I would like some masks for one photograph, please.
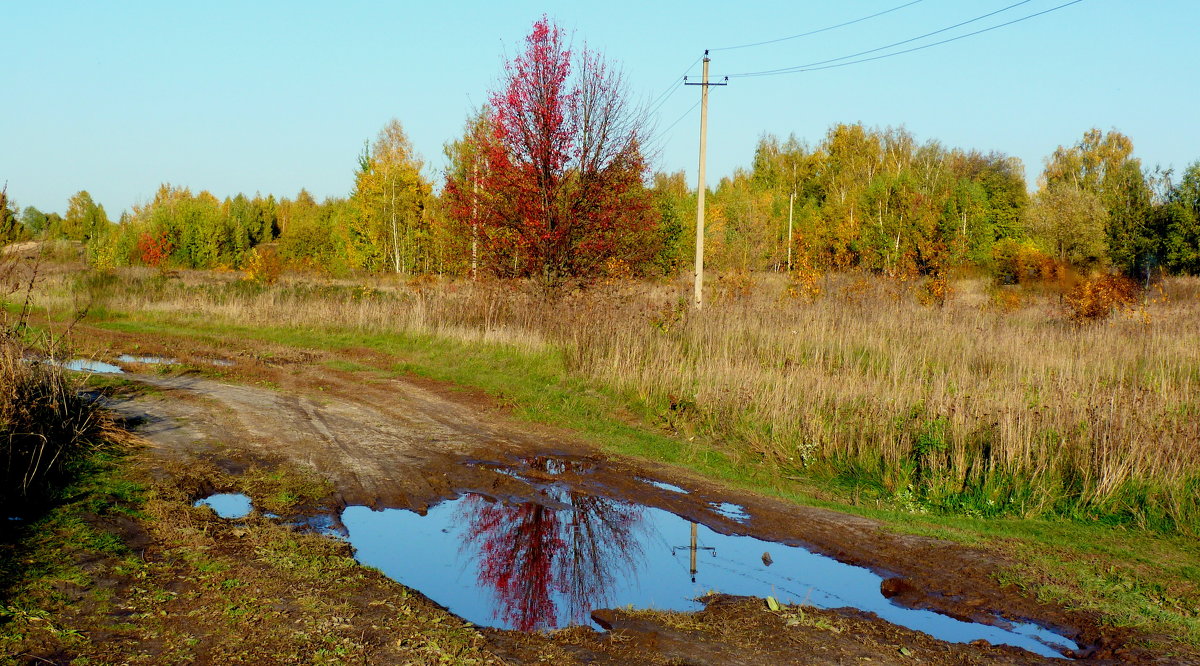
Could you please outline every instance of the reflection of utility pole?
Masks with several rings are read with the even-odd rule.
[[[695,522],[691,523],[690,536],[690,568],[691,580],[694,584],[697,571],[696,554],[697,556],[697,536],[698,528]]]
[[[690,544],[688,548],[690,552],[690,570],[691,582],[696,583],[697,563],[697,550],[707,550],[712,552],[714,558],[716,555],[714,547],[699,547],[697,541],[698,531],[698,527],[696,523],[692,521],[690,532]],[[675,551],[684,546],[672,547],[672,555],[674,555]]]
[[[703,60],[702,83],[690,83],[685,79],[685,85],[702,85],[700,139],[699,158],[695,270],[695,283],[694,288],[695,308],[701,309],[703,301],[704,234],[704,209],[706,184],[705,180],[706,152],[707,111],[708,103],[708,87],[714,85],[727,85],[728,77],[721,83],[709,83],[709,62],[708,51],[706,48]]]

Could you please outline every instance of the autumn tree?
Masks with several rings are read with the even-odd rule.
[[[1169,185],[1165,201],[1156,213],[1159,218],[1159,228],[1163,229],[1166,265],[1171,271],[1200,275],[1200,160],[1186,168],[1180,183]]]
[[[485,225],[493,271],[537,278],[548,286],[572,279],[588,279],[613,261],[640,267],[654,255],[656,211],[644,183],[649,171],[640,148],[644,132],[644,115],[629,102],[621,73],[585,47],[573,56],[559,28],[543,16],[526,39],[524,51],[506,64],[501,87],[490,96],[492,132],[484,147],[488,169],[482,177],[484,196],[479,204],[488,210],[479,221]]]
[[[1106,224],[1108,219],[1108,212],[1095,194],[1067,182],[1059,182],[1038,192],[1026,213],[1026,225],[1030,236],[1051,251],[1060,261],[1083,267],[1090,267],[1103,261],[1107,256]]]
[[[0,186],[0,244],[5,244],[13,242],[23,237],[25,229],[20,222],[14,204],[9,198],[7,192],[7,184]]]
[[[1059,146],[1047,161],[1042,180],[1044,189],[1060,183],[1066,183],[1097,196],[1108,212],[1106,231],[1109,256],[1113,264],[1130,275],[1147,269],[1160,253],[1158,242],[1147,225],[1151,212],[1151,193],[1139,160],[1133,157],[1133,143],[1128,137],[1114,130],[1105,133],[1093,127],[1077,143],[1069,147]]]
[[[360,160],[353,199],[360,208],[362,227],[358,237],[372,246],[368,249],[378,251],[394,272],[412,271],[419,267],[419,251],[428,237],[425,214],[431,187],[421,174],[422,162],[414,150],[399,121],[393,118],[381,131]]]
[[[494,131],[491,121],[493,113],[489,107],[484,107],[467,120],[461,137],[446,144],[443,150],[448,162],[443,193],[443,208],[449,221],[448,232],[450,243],[466,255],[466,271],[472,279],[478,279],[480,265],[490,263],[480,255],[488,246],[483,237],[485,229],[497,226],[490,221],[485,222],[484,217],[494,214],[495,207],[482,204],[487,192],[483,190],[489,175],[488,151]]]
[[[29,234],[36,236],[41,235],[47,228],[50,222],[50,216],[33,206],[28,206],[22,210],[21,217],[21,222]]]
[[[69,199],[67,211],[58,228],[50,230],[51,235],[78,241],[85,241],[103,234],[107,231],[110,224],[103,206],[95,203],[88,191],[84,190],[78,192]]]

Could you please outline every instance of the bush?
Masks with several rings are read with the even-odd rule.
[[[1101,321],[1109,317],[1114,310],[1130,310],[1142,292],[1137,282],[1118,274],[1107,274],[1082,282],[1064,296],[1064,305],[1067,317],[1076,324]]]
[[[997,283],[1003,285],[1024,284],[1037,281],[1050,282],[1062,280],[1067,274],[1066,266],[1059,261],[1043,252],[1031,243],[1007,238],[996,242],[992,252],[992,265],[993,275]]]
[[[259,246],[253,249],[247,256],[244,267],[246,272],[246,279],[255,282],[266,285],[271,285],[277,282],[284,269],[284,262],[274,247]]]

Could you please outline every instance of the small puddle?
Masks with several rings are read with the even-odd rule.
[[[709,505],[717,514],[738,522],[745,522],[750,517],[743,507],[737,504],[725,502],[719,503],[710,503]]]
[[[786,603],[803,603],[825,608],[850,607],[872,612],[886,620],[950,642],[985,641],[1016,646],[1047,657],[1063,657],[1062,651],[1078,649],[1072,641],[1038,625],[997,620],[997,626],[960,621],[935,612],[898,607],[882,594],[880,575],[800,548],[743,536],[721,534],[663,510],[590,494],[560,483],[536,483],[536,502],[510,503],[472,492],[434,506],[423,516],[411,511],[349,506],[340,517],[358,560],[415,589],[476,625],[531,631],[588,623],[593,609],[627,606],[690,611],[703,607],[695,599],[710,591],[760,597],[772,596]],[[709,504],[712,509],[736,520],[746,519],[744,508],[731,504]],[[560,468],[540,469],[542,474],[558,475]]]
[[[120,374],[124,371],[118,366],[104,362],[86,359],[73,359],[60,364],[65,369],[75,371],[110,374]]]
[[[152,364],[174,364],[178,362],[176,358],[172,358],[153,356],[134,356],[126,354],[122,354],[116,357],[117,361],[125,363]]]
[[[666,482],[638,477],[637,480],[660,489],[667,490],[671,492],[682,494],[688,494],[687,490],[678,486]]]
[[[238,493],[218,493],[196,501],[193,506],[208,506],[220,517],[226,519],[234,519],[246,517],[251,511],[251,501],[248,496]]]

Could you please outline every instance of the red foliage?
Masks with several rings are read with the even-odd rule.
[[[464,520],[468,526],[465,545],[478,547],[479,585],[492,590],[496,601],[495,616],[509,626],[525,632],[554,627],[567,623],[582,623],[592,609],[605,606],[618,573],[630,570],[638,551],[631,533],[642,517],[639,509],[607,499],[581,493],[548,491],[553,502],[570,505],[571,509],[556,509],[539,503],[509,504],[473,496],[464,503]],[[550,462],[543,460],[530,465],[545,472]]]
[[[643,187],[648,168],[640,152],[641,122],[626,104],[620,75],[610,70],[599,57],[585,50],[574,61],[559,29],[545,18],[535,23],[523,52],[506,65],[503,87],[491,96],[490,131],[474,138],[484,168],[472,169],[474,182],[454,178],[447,184],[452,216],[481,225],[487,261],[498,275],[532,276],[550,283],[596,275],[598,267],[614,257],[639,266],[653,251],[651,237],[657,221],[649,192]]]
[[[156,236],[144,231],[139,237],[136,246],[139,258],[145,265],[162,269],[174,248],[165,231]]]

